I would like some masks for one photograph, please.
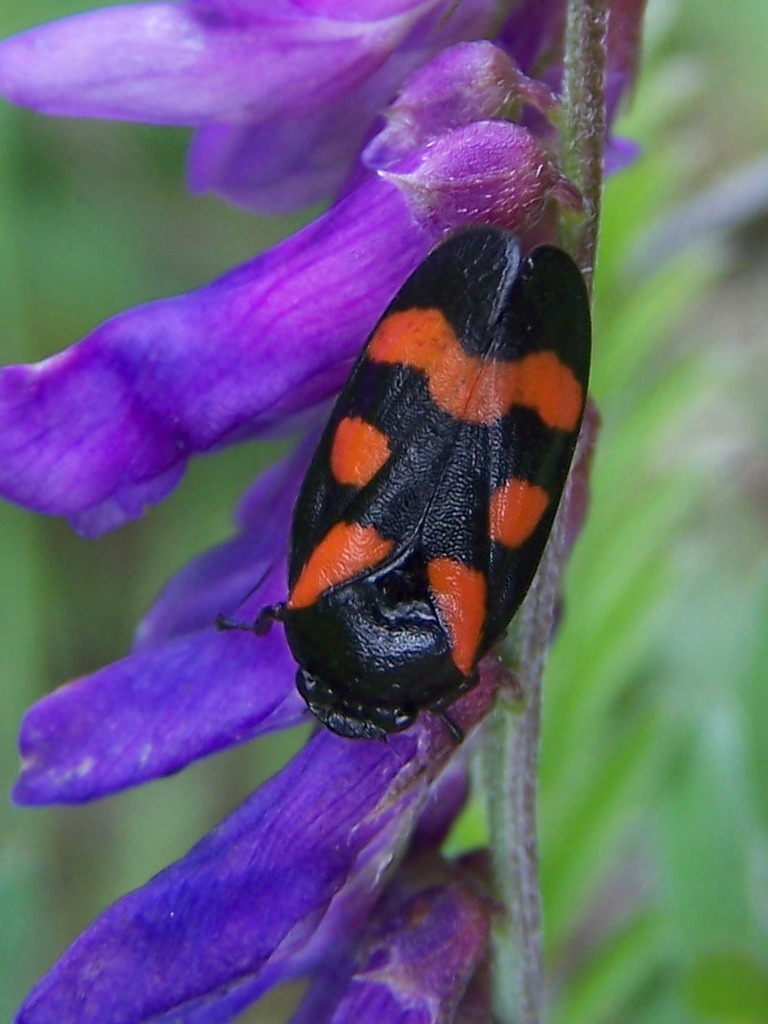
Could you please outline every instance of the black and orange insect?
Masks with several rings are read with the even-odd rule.
[[[582,277],[571,257],[553,246],[539,247],[524,259],[513,236],[498,228],[461,231],[436,248],[408,279],[375,328],[338,399],[304,481],[294,512],[287,601],[265,610],[255,628],[260,631],[269,619],[280,619],[298,665],[297,687],[315,716],[333,731],[346,737],[371,737],[405,729],[423,708],[440,714],[477,680],[477,662],[502,635],[530,586],[549,534],[574,451],[586,397],[590,351],[590,306]]]

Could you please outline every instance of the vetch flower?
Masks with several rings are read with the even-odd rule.
[[[5,43],[0,51],[0,91],[14,101],[48,114],[126,119],[199,128],[190,159],[190,184],[194,190],[213,189],[252,208],[276,212],[325,198],[337,188],[364,139],[369,125],[407,74],[451,43],[486,35],[498,17],[495,0],[377,0],[341,3],[336,0],[187,0],[181,3],[144,3],[106,8],[36,28]]]
[[[349,1020],[374,1024],[427,1024],[452,1019],[484,957],[489,929],[490,903],[468,871],[452,870],[432,857],[417,859],[407,865],[391,885],[377,907],[356,949],[314,982],[290,1024],[340,1024]]]
[[[433,718],[383,744],[372,740],[353,744],[321,730],[289,764],[183,858],[105,912],[83,934],[31,994],[18,1016],[19,1024],[77,1021],[151,1021],[173,1012],[180,1021],[226,1021],[273,984],[322,967],[324,958],[361,928],[385,878],[414,828],[433,781],[457,747],[442,722]],[[492,671],[452,709],[460,726],[468,730],[487,712],[496,686]]]
[[[371,326],[408,273],[423,259],[431,245],[430,237],[415,224],[397,188],[372,179],[302,231],[200,290],[131,310],[105,323],[74,347],[33,367],[10,367],[0,372],[0,491],[10,499],[40,511],[70,517],[77,530],[92,537],[141,514],[147,504],[161,500],[179,482],[188,456],[227,442],[252,437],[326,399],[337,390]]]
[[[303,230],[201,289],[121,313],[69,349],[38,364],[0,370],[0,494],[38,511],[68,517],[76,530],[93,537],[138,516],[177,486],[189,457],[281,429],[310,432],[310,437],[252,486],[239,507],[236,538],[201,556],[168,585],[138,631],[135,649],[126,658],[53,692],[28,712],[21,730],[22,771],[14,795],[19,803],[81,802],[167,774],[226,746],[299,722],[306,711],[293,686],[295,667],[279,624],[265,637],[215,631],[211,623],[220,611],[252,622],[260,608],[285,598],[288,523],[322,406],[336,393],[369,331],[406,277],[445,234],[468,223],[512,226],[524,243],[552,237],[561,205],[577,211],[582,196],[559,170],[555,121],[563,58],[564,0],[514,5],[471,0],[188,0],[108,8],[32,30],[0,45],[0,92],[46,113],[124,118],[197,127],[189,168],[193,188],[212,188],[256,208],[284,209],[339,192],[329,209]],[[450,708],[467,741],[458,748],[443,721],[427,716],[386,742],[346,741],[322,731],[287,766],[175,864],[101,914],[31,993],[17,1019],[24,1024],[224,1022],[276,983],[308,974],[313,982],[295,1020],[460,1020],[488,1003],[482,973],[487,954],[488,905],[463,878],[443,876],[427,887],[410,874],[417,853],[433,858],[467,793],[467,758],[506,673],[492,655],[481,664],[480,683]],[[497,45],[477,39],[494,31],[512,6]],[[635,52],[627,45],[616,67],[632,69]],[[628,12],[620,38],[631,39],[632,18]],[[333,979],[321,969],[334,958]]]

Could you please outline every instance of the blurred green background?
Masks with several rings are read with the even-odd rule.
[[[569,570],[565,621],[552,657],[546,687],[541,831],[551,1019],[556,1024],[755,1024],[768,1021],[768,634],[768,358],[768,235],[767,4],[745,0],[726,12],[718,0],[658,0],[650,10],[646,69],[632,110],[619,129],[642,142],[642,158],[608,185],[597,286],[594,390],[603,418],[590,521]],[[38,359],[63,347],[121,308],[203,283],[293,229],[287,221],[250,217],[210,198],[190,198],[183,184],[184,131],[49,119],[0,104],[0,332],[4,362]],[[7,791],[16,772],[15,737],[22,710],[50,688],[126,653],[135,623],[165,580],[194,554],[228,535],[233,501],[273,452],[251,444],[194,463],[179,491],[142,521],[96,543],[79,540],[64,524],[0,505],[0,780]],[[304,734],[275,737],[213,758],[175,777],[85,808],[21,810],[0,802],[0,1018],[7,1019],[30,985],[96,912],[183,852],[294,750]],[[34,0],[0,14],[0,36],[90,5],[83,0]],[[477,843],[480,826],[470,812],[454,844]],[[252,1018],[278,1021],[285,1015],[279,994]]]

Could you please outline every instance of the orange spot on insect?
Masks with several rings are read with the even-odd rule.
[[[292,590],[286,606],[291,609],[305,608],[310,606],[327,590],[351,579],[360,573],[372,568],[385,559],[393,551],[394,541],[383,538],[373,526],[362,526],[356,523],[341,522],[334,525],[311,553]]]
[[[403,363],[423,372],[427,379],[431,397],[439,407],[458,418],[472,419],[472,412],[467,410],[468,400],[483,362],[477,357],[468,356],[463,350],[453,328],[439,309],[413,309],[393,312],[381,322],[370,342],[368,356],[372,361],[393,364]]]
[[[549,504],[549,493],[538,485],[513,477],[494,491],[491,497],[489,509],[489,528],[491,537],[505,546],[512,548],[523,544],[533,534]]]
[[[512,365],[517,367],[513,404],[520,404],[535,410],[548,427],[569,431],[575,430],[579,423],[585,398],[582,386],[569,367],[563,364],[554,351],[541,351],[530,354]]]
[[[433,402],[452,416],[472,423],[489,425],[518,405],[534,409],[548,427],[573,431],[578,424],[584,399],[583,388],[571,369],[563,363],[553,351],[534,352],[517,360],[502,361],[466,354],[452,327],[439,309],[409,309],[392,313],[381,322],[370,342],[368,355],[373,361],[393,364],[402,363],[425,373]]]
[[[427,569],[429,585],[440,612],[450,631],[452,648],[451,653],[454,663],[463,674],[468,675],[472,672],[476,660],[486,614],[486,582],[482,573],[450,558],[438,558],[429,562]]]
[[[412,308],[391,313],[380,322],[370,341],[368,352],[369,357],[377,362],[394,363],[401,362],[425,369],[438,362],[458,344],[454,330],[440,310],[431,308]]]
[[[391,451],[387,437],[373,425],[358,417],[346,417],[340,421],[333,438],[330,459],[332,473],[335,480],[340,483],[362,487],[369,483],[390,457]]]

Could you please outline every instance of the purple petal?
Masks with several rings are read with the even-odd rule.
[[[213,190],[231,200],[251,208],[272,213],[288,211],[337,193],[366,138],[378,113],[392,97],[406,75],[434,53],[463,39],[473,39],[484,34],[496,17],[492,0],[465,0],[461,5],[429,4],[389,54],[381,52],[380,61],[361,86],[339,93],[333,103],[320,107],[304,103],[287,112],[280,106],[270,115],[248,119],[247,123],[211,122],[202,126],[196,135],[189,157],[189,186],[194,192]]]
[[[212,627],[130,656],[56,690],[34,705],[24,716],[20,734],[22,769],[12,796],[19,804],[75,803],[87,801],[180,770],[190,762],[263,733],[295,725],[304,719],[306,708],[294,687],[295,664],[279,626],[262,638],[246,632],[219,633]],[[284,591],[284,567],[278,585]]]
[[[615,174],[634,163],[639,157],[642,151],[641,145],[633,140],[610,135],[606,140],[604,159],[604,172],[607,176]]]
[[[190,171],[193,189],[213,188],[229,197],[274,213],[324,198],[339,187],[377,112],[386,104],[405,76],[433,53],[464,38],[478,38],[491,28],[496,15],[493,0],[425,0],[381,0],[370,8],[350,3],[341,8],[322,3],[270,3],[152,3],[106,8],[36,28],[0,43],[0,91],[16,102],[50,114],[115,118],[206,127],[194,148]]]
[[[323,963],[331,951],[360,926],[382,883],[385,871],[408,836],[431,778],[456,748],[442,722],[427,717],[414,728],[385,742],[343,740],[321,731],[290,764],[184,857],[134,893],[122,898],[91,925],[33,991],[18,1016],[16,1024],[137,1024],[162,1019],[210,1024],[228,1020],[272,984]],[[482,682],[453,707],[458,723],[466,729],[488,711],[493,689]]]
[[[498,37],[498,42],[506,48],[523,71],[528,74],[540,74],[542,63],[546,64],[555,75],[557,85],[560,79],[566,10],[565,0],[519,0],[508,17]]]
[[[72,528],[83,537],[92,538],[120,528],[128,521],[142,516],[147,508],[165,499],[183,478],[187,464],[183,462],[174,465],[143,483],[139,482],[116,492],[94,507],[72,515],[69,520]],[[3,386],[2,377],[4,371],[0,369],[0,394]]]
[[[640,57],[643,20],[647,0],[611,0],[609,10],[608,33],[608,61],[606,89],[607,93],[608,121],[609,125],[613,122],[623,99],[633,86],[636,79]]]
[[[397,189],[377,179],[362,187],[301,232],[208,286],[187,295],[138,307],[106,322],[73,348],[33,366],[13,366],[0,371],[0,494],[40,512],[77,517],[93,533],[105,525],[116,525],[138,514],[154,485],[166,493],[190,455],[264,429],[326,399],[341,385],[350,364],[381,312],[408,274],[425,257],[432,240],[413,221]]]
[[[222,636],[211,629],[217,613],[234,614],[251,622],[261,607],[286,598],[288,534],[295,496],[317,436],[313,432],[290,456],[270,468],[249,490],[238,509],[242,534],[190,563],[167,587],[139,629],[135,654],[49,694],[25,715],[20,739],[23,767],[14,795],[18,803],[82,802],[182,769],[191,761],[266,732],[297,724],[307,712],[294,687],[295,665],[278,626],[266,638],[243,634]]]
[[[387,891],[363,937],[361,946],[349,968],[347,982],[329,1009],[325,979],[311,989],[290,1024],[439,1024],[452,1019],[466,988],[486,952],[489,934],[490,905],[468,884],[442,870],[420,868],[402,871]]]
[[[423,5],[422,0],[294,0],[295,6],[308,12],[325,17],[356,21],[377,20],[392,17],[409,12],[415,7]]]
[[[330,110],[295,114],[288,119],[282,114],[255,124],[232,125],[213,123],[201,127],[196,133],[188,157],[188,187],[195,193],[213,191],[242,206],[274,214],[294,210],[319,201],[335,192],[346,169],[353,159],[365,135],[366,122],[352,120],[347,130],[342,129],[341,102]]]
[[[242,68],[253,46],[248,31],[220,19],[207,23],[193,4],[147,3],[106,8],[47,24],[6,40],[0,47],[0,90],[9,100],[49,114],[101,117],[193,125],[214,116],[239,115],[246,86]]]
[[[6,40],[0,48],[0,90],[13,101],[50,114],[128,119],[149,122],[194,125],[210,120],[255,121],[295,109],[327,107],[365,80],[401,41],[424,6],[410,2],[393,20],[349,22],[317,17],[292,5],[260,6],[244,18],[231,11],[214,13],[208,5],[173,3],[146,3],[105,8],[45,25]],[[446,0],[430,6],[446,7]]]

